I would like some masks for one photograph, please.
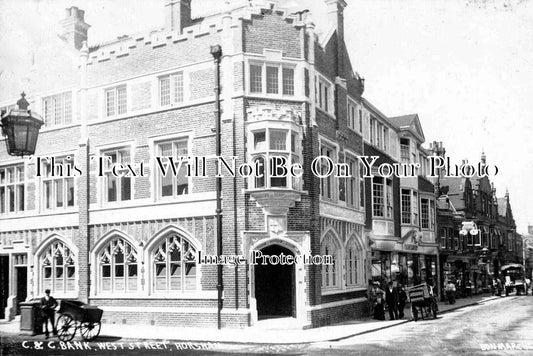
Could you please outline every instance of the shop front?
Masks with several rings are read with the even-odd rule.
[[[413,286],[425,282],[436,286],[438,273],[437,254],[437,247],[432,245],[425,245],[421,242],[417,243],[406,243],[401,241],[397,242],[392,246],[385,246],[377,240],[372,253],[372,281],[378,281],[382,286],[391,281],[402,284],[406,286]],[[379,247],[389,247],[388,251],[385,249]]]

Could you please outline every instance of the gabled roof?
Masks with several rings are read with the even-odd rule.
[[[467,179],[463,177],[445,177],[440,179],[440,186],[443,187],[448,186],[449,189],[447,194],[451,204],[453,205],[455,209],[460,210],[464,210],[465,206],[463,194]]]
[[[401,131],[408,131],[412,133],[416,137],[420,140],[421,143],[425,142],[425,138],[419,118],[417,114],[410,114],[408,115],[398,116],[389,118],[389,121],[394,125]]]
[[[370,102],[366,98],[362,98],[362,102],[364,107],[368,110],[370,111],[376,116],[383,121],[384,121],[390,125],[392,129],[398,130],[397,126],[392,123],[389,118],[378,109]]]

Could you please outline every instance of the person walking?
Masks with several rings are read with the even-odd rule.
[[[41,299],[41,308],[43,315],[43,320],[45,327],[45,332],[46,338],[49,338],[48,320],[50,320],[52,327],[53,335],[57,335],[57,332],[55,324],[55,309],[58,304],[55,298],[50,295],[50,290],[46,288],[45,295]]]
[[[386,294],[385,297],[387,305],[389,312],[390,320],[393,320],[398,319],[398,310],[399,296],[397,288],[393,286],[393,282],[391,281],[390,281],[386,290]]]
[[[374,319],[379,320],[385,320],[384,314],[384,310],[383,291],[379,287],[379,282],[374,282],[371,289],[370,294],[370,299],[372,306],[373,310],[372,311]]]
[[[445,291],[447,298],[449,304],[451,305],[455,303],[455,296],[456,288],[454,283],[450,280],[449,280],[446,285],[445,287]]]
[[[398,286],[398,309],[399,319],[402,319],[404,316],[404,311],[405,305],[407,301],[407,295],[404,287],[401,283]]]

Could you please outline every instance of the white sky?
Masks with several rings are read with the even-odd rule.
[[[365,97],[387,115],[392,116],[418,112],[425,133],[427,145],[434,140],[443,142],[452,161],[459,164],[464,157],[477,164],[484,149],[489,163],[498,165],[500,172],[493,180],[500,198],[508,187],[519,232],[526,232],[528,223],[533,223],[533,214],[527,206],[533,197],[529,182],[533,177],[533,107],[531,98],[533,94],[533,4],[528,0],[347,0],[348,6],[345,12],[345,30],[347,43],[354,69],[366,79]],[[37,45],[50,34],[64,14],[64,8],[74,5],[86,10],[86,21],[92,26],[89,32],[89,42],[93,44],[134,32],[161,27],[163,23],[163,0],[1,0],[0,8],[0,71],[15,70],[26,56],[26,48]],[[312,10],[318,26],[324,27],[325,6],[322,0],[289,0]],[[192,0],[193,16],[212,12],[223,5],[223,0]],[[233,5],[247,0],[230,0]]]

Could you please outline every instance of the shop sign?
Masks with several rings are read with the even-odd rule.
[[[403,244],[403,246],[404,250],[415,251],[419,250],[418,249],[418,245],[410,244]]]

